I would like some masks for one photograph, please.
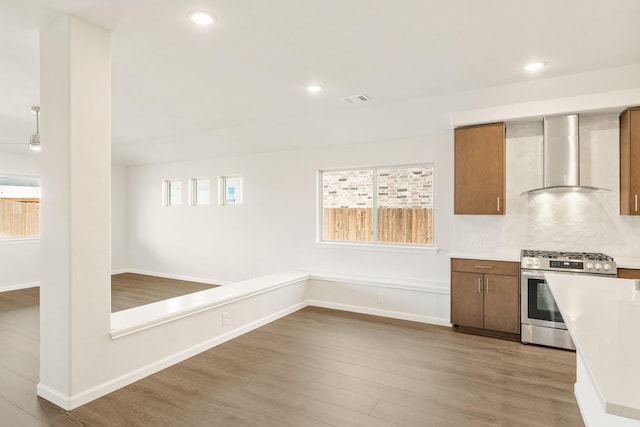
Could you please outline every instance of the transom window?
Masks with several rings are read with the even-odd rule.
[[[163,206],[180,206],[182,203],[182,182],[179,180],[165,180],[163,184]]]
[[[344,170],[320,171],[322,214],[320,235],[323,241],[333,241],[429,245],[433,245],[433,165],[414,165]]]
[[[190,181],[191,191],[190,200],[190,204],[193,206],[210,205],[210,180],[207,178],[193,178]]]
[[[243,181],[242,177],[238,176],[232,176],[228,177],[220,177],[220,205],[238,205],[243,203]]]

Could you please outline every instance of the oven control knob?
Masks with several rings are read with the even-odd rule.
[[[602,267],[601,264],[597,263],[595,265],[595,269],[599,271],[599,269],[600,271]]]
[[[604,263],[603,268],[605,271],[609,271],[611,267],[610,266],[609,264],[605,264]]]
[[[591,270],[593,268],[593,264],[591,263],[587,263],[586,265],[586,269],[589,270]]]

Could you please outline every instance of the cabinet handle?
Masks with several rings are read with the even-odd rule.
[[[488,277],[484,280],[486,280],[486,292],[488,295],[489,291],[489,279]]]
[[[480,294],[482,293],[481,286],[482,286],[481,283],[481,279],[479,278],[477,279],[478,293]]]
[[[497,199],[497,211],[499,214],[500,210],[500,196],[498,196]]]
[[[638,212],[638,196],[636,193],[634,198],[635,206],[635,212]]]
[[[476,265],[473,267],[477,268],[484,269],[489,269],[493,268],[491,266]]]

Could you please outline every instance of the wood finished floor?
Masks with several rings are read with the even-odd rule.
[[[179,280],[169,279],[151,276],[129,273],[121,273],[123,274],[112,275],[111,281],[112,293],[112,312],[115,312],[134,307],[212,288],[217,286],[208,284]]]
[[[0,426],[413,426],[583,426],[572,390],[575,379],[575,353],[458,333],[447,328],[315,308],[307,308],[235,339],[70,412],[66,412],[35,396],[38,373],[38,289],[0,293]]]

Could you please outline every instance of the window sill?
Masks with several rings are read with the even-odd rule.
[[[11,244],[17,244],[36,243],[40,241],[40,236],[37,236],[33,237],[16,237],[4,238],[0,238],[0,245]]]
[[[315,247],[326,248],[335,248],[355,250],[402,253],[408,253],[430,255],[436,255],[439,251],[437,247],[431,246],[424,246],[414,245],[416,246],[405,245],[383,244],[344,242],[335,242],[321,241],[316,243]]]

